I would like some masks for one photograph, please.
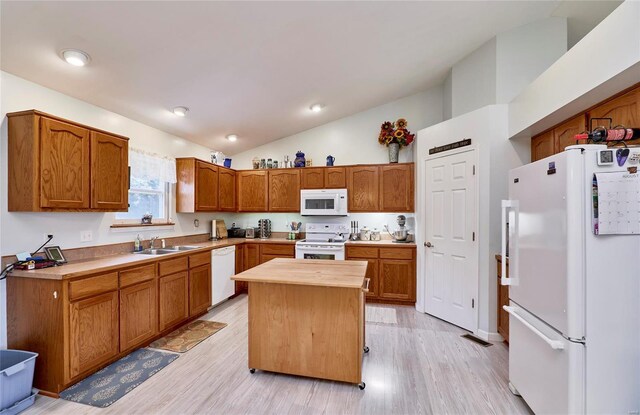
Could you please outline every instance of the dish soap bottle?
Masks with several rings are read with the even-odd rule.
[[[134,252],[137,252],[142,250],[142,243],[139,233],[134,241]]]

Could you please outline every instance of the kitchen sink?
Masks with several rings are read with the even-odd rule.
[[[177,252],[177,250],[169,249],[146,249],[142,251],[135,252],[136,254],[149,255],[162,255],[166,254],[175,253]]]
[[[182,246],[171,246],[164,248],[168,250],[181,251],[186,251],[201,248],[198,246],[189,246],[186,245]]]

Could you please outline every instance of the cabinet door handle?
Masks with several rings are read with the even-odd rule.
[[[56,299],[58,298],[58,293],[59,292],[55,291],[53,293],[53,298]]]

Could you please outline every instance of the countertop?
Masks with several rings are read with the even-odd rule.
[[[246,243],[265,243],[288,244],[295,244],[296,241],[287,240],[283,238],[257,239],[232,238],[222,240],[197,243],[189,243],[184,245],[193,246],[197,246],[198,248],[186,251],[181,251],[174,253],[159,255],[148,255],[132,253],[126,253],[102,257],[80,261],[70,262],[61,266],[46,268],[35,270],[14,270],[9,275],[15,277],[21,277],[60,280],[72,278],[96,273],[107,272],[117,269],[130,266],[136,266],[185,255],[189,255],[214,249]]]
[[[402,247],[415,248],[416,246],[415,242],[401,243],[396,243],[391,240],[387,239],[388,240],[372,241],[360,241],[362,240],[352,241],[350,240],[346,242],[346,246],[356,246],[360,245],[365,246],[369,246],[392,247]]]
[[[106,272],[125,267],[142,265],[179,256],[197,253],[219,248],[246,243],[269,244],[287,244],[294,245],[296,241],[283,238],[256,239],[236,238],[230,238],[221,240],[196,243],[189,243],[184,245],[199,247],[192,250],[160,255],[147,255],[131,253],[126,253],[95,258],[79,261],[70,262],[61,266],[32,270],[14,270],[9,275],[15,277],[61,280],[98,273]],[[379,241],[347,241],[347,246],[355,246],[359,245],[389,247],[416,247],[415,243],[394,243],[390,240],[383,240]]]
[[[362,288],[364,282],[368,261],[337,261],[276,258],[236,275],[231,279],[240,281],[281,284],[303,285],[344,288]]]

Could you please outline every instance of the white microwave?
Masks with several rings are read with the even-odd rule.
[[[301,205],[300,210],[302,216],[348,216],[347,205],[348,201],[347,196],[347,189],[309,189],[307,190],[301,190]]]

